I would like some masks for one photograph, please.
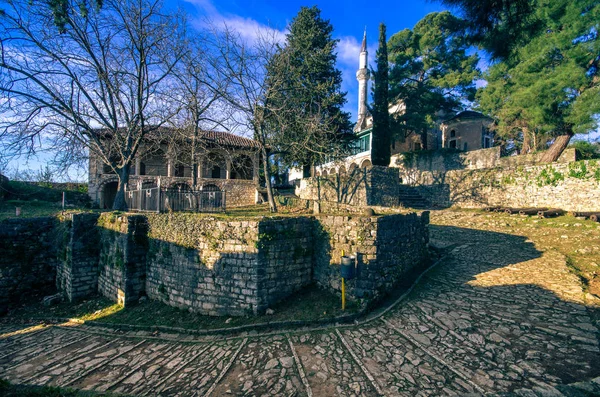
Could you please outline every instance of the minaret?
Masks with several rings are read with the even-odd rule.
[[[368,83],[370,76],[369,71],[367,67],[368,57],[366,37],[366,27],[365,29],[359,59],[359,68],[356,74],[357,79],[359,83],[358,98],[358,120],[354,131],[359,131],[363,129],[364,124],[369,114],[367,107],[367,97]]]

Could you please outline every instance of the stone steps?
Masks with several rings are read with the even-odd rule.
[[[404,185],[399,187],[399,202],[403,207],[421,209],[429,208],[431,206],[429,202],[424,198],[420,194],[417,189],[411,186]]]

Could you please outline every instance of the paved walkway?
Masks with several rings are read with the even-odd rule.
[[[74,388],[137,395],[193,396],[262,395],[293,396],[408,396],[481,394],[514,391],[520,395],[555,395],[552,386],[585,380],[600,375],[599,332],[589,315],[578,279],[568,271],[564,258],[557,253],[539,252],[524,237],[446,226],[432,226],[433,241],[439,245],[451,244],[452,254],[427,276],[400,307],[367,324],[308,332],[261,335],[227,338],[121,332],[81,326],[56,326],[11,334],[26,327],[0,326],[0,378],[19,383],[67,386]]]

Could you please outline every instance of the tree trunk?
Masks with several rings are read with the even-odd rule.
[[[531,150],[531,137],[529,132],[527,128],[523,128],[522,132],[523,136],[523,140],[522,145],[521,152],[520,154],[524,155],[529,153]]]
[[[277,211],[277,207],[274,198],[273,191],[271,183],[271,178],[268,160],[267,150],[263,147],[262,150],[263,164],[263,168],[265,179],[265,184],[267,192],[268,200],[271,212],[276,213]]]
[[[540,162],[544,163],[548,163],[556,161],[567,147],[573,135],[574,134],[570,133],[569,134],[557,136],[554,141],[548,150],[544,154],[541,159]]]
[[[126,164],[124,167],[118,170],[117,174],[119,178],[117,191],[113,205],[112,209],[120,211],[127,211],[127,205],[125,199],[125,187],[129,180],[130,172],[130,164]]]

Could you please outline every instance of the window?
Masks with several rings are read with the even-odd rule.
[[[449,143],[449,148],[456,149],[457,147],[457,141],[455,140],[450,140]]]
[[[184,165],[180,165],[182,164],[175,166],[175,177],[183,177],[184,175]]]
[[[484,148],[490,148],[491,146],[491,139],[488,137],[487,136],[484,140]]]
[[[450,137],[456,137],[456,132],[455,130],[451,130],[450,133]]]
[[[215,178],[217,179],[221,177],[221,169],[218,165],[214,165],[211,170],[211,178]]]
[[[467,142],[466,143],[465,141],[463,150],[466,151],[467,151],[468,147]]]

